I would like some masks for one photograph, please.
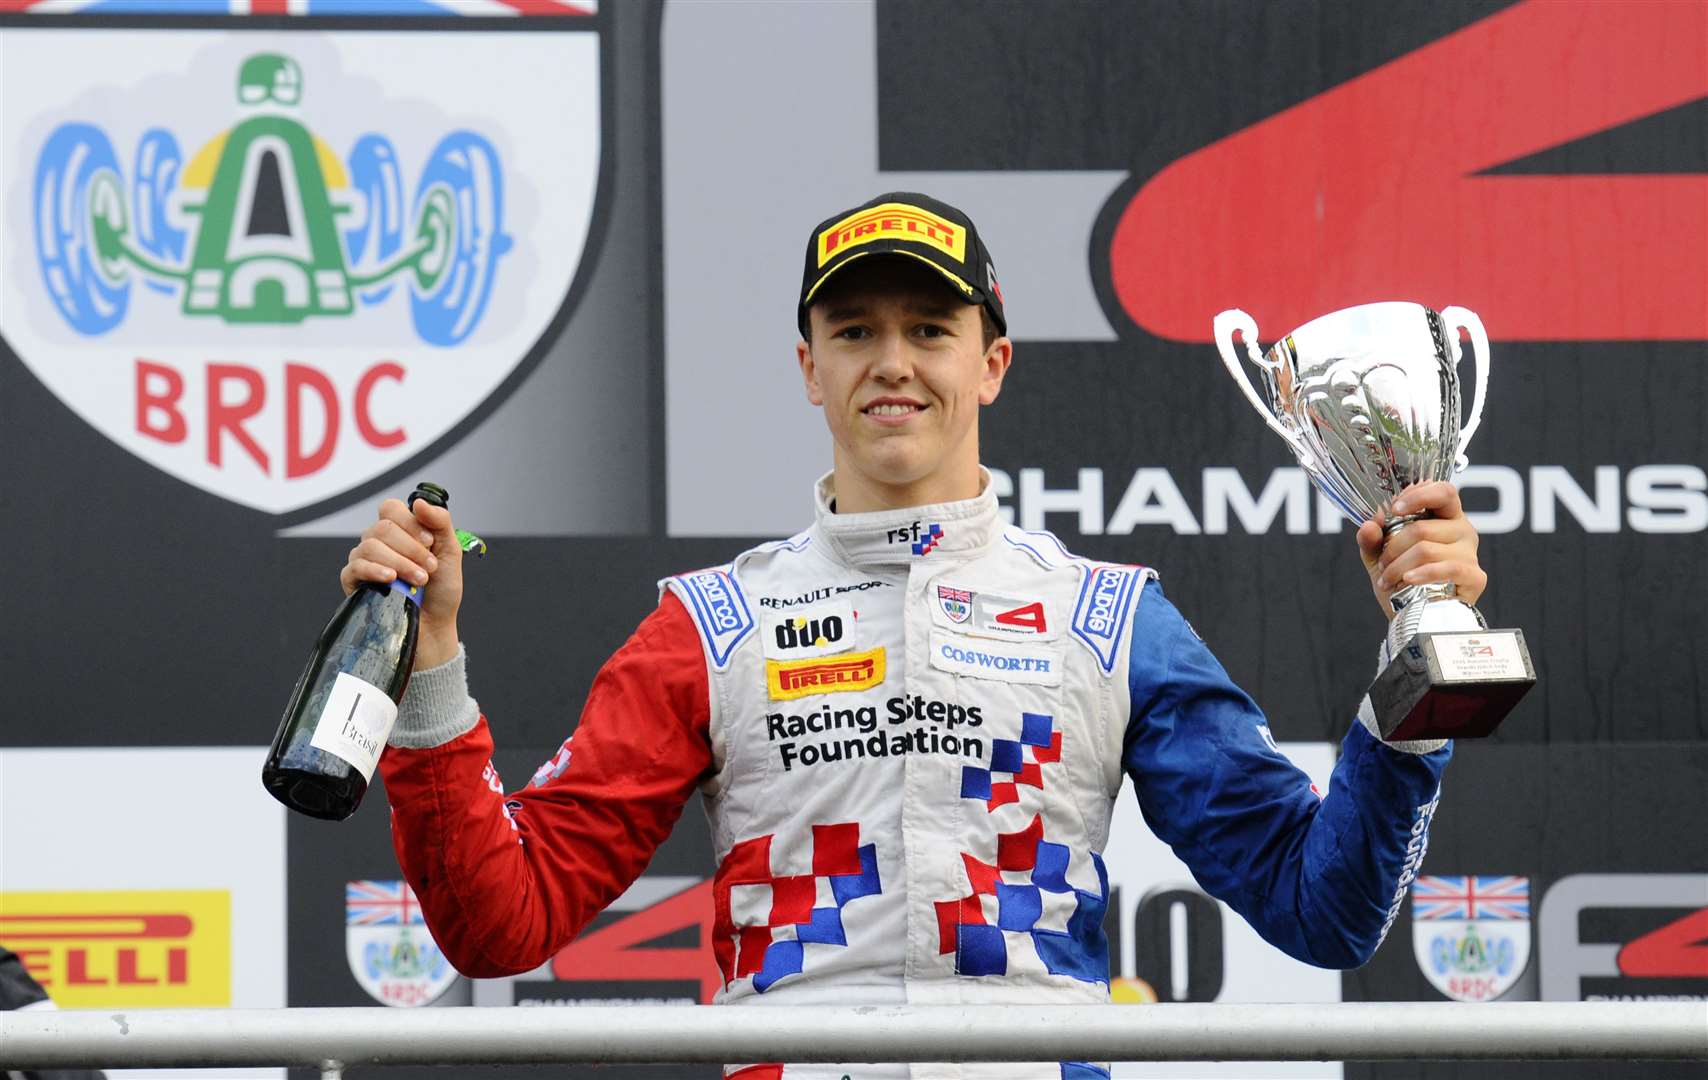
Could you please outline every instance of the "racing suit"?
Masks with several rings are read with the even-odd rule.
[[[828,480],[819,482],[816,524],[794,538],[753,548],[726,565],[665,580],[659,605],[598,675],[575,734],[524,790],[506,797],[488,762],[492,740],[462,682],[461,659],[415,676],[382,768],[393,811],[394,845],[438,942],[459,970],[474,976],[527,972],[546,960],[638,876],[696,786],[702,791],[718,864],[710,893],[718,1001],[752,1005],[1107,1002],[1109,966],[1103,923],[1109,891],[1102,855],[1122,774],[1132,777],[1144,818],[1211,894],[1231,905],[1274,945],[1310,964],[1345,968],[1365,962],[1383,937],[1421,860],[1448,750],[1443,743],[1395,750],[1353,723],[1325,796],[1276,749],[1260,710],[1227,676],[1145,569],[1075,558],[1050,535],[1005,526],[989,484],[972,500],[874,513],[834,514]],[[730,1066],[741,1078],[1108,1076],[1101,1064],[1073,1062],[1023,1066]]]

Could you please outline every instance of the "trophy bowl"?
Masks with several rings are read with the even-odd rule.
[[[1287,444],[1317,487],[1355,524],[1376,518],[1390,535],[1419,517],[1393,514],[1393,500],[1410,485],[1448,479],[1468,465],[1465,450],[1481,422],[1488,375],[1489,343],[1479,316],[1459,306],[1436,310],[1411,302],[1381,302],[1344,309],[1310,320],[1262,351],[1255,321],[1241,309],[1224,310],[1214,321],[1214,336],[1225,366],[1260,416]],[[1457,599],[1450,582],[1405,587],[1393,593],[1386,668],[1370,692],[1384,738],[1415,739],[1486,735],[1535,681],[1521,631],[1490,631],[1477,609]],[[1475,366],[1470,412],[1463,418],[1458,368],[1463,357],[1460,330],[1469,336]],[[1258,371],[1267,402],[1242,372],[1235,338]]]
[[[1320,489],[1355,523],[1378,517],[1390,531],[1414,519],[1392,515],[1392,500],[1410,484],[1448,479],[1467,464],[1464,452],[1480,423],[1487,382],[1487,335],[1475,313],[1451,306],[1439,313],[1416,303],[1390,302],[1357,306],[1315,318],[1260,352],[1256,323],[1243,311],[1229,310],[1216,317],[1215,336],[1224,362],[1255,408],[1286,442]],[[1475,383],[1470,415],[1462,422],[1457,368],[1462,357],[1458,328],[1465,327],[1474,345]],[[1232,338],[1240,334],[1249,359],[1258,369],[1271,402],[1266,407],[1241,371]]]

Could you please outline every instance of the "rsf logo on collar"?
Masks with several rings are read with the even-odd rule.
[[[27,367],[84,420],[150,464],[223,498],[273,513],[311,513],[431,449],[499,391],[539,344],[572,293],[595,212],[603,136],[598,17],[561,20],[565,32],[497,36],[483,30],[332,35],[299,31],[175,34],[96,27],[31,32],[7,51],[0,95],[18,102],[0,126],[0,158],[20,165],[0,180],[0,231],[19,240],[0,253],[0,332]]]
[[[908,526],[896,529],[886,530],[886,541],[890,543],[908,543],[912,554],[922,556],[931,552],[943,538],[944,534],[941,524],[933,523],[928,525],[915,521]]]

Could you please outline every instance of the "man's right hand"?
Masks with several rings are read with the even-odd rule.
[[[456,616],[463,595],[462,554],[448,510],[417,499],[412,513],[401,500],[388,499],[379,506],[379,519],[364,531],[358,544],[351,549],[340,575],[340,585],[347,596],[362,582],[387,583],[399,577],[407,583],[427,585],[422,600],[415,669],[433,668],[455,657],[458,647]]]

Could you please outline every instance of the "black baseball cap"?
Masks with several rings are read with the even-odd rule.
[[[803,337],[809,337],[808,307],[835,273],[861,257],[878,254],[893,254],[914,257],[937,270],[967,303],[984,305],[1001,335],[1008,333],[1002,298],[990,255],[970,218],[960,210],[924,194],[913,192],[888,192],[827,219],[813,229],[808,242],[798,312],[798,324]]]

